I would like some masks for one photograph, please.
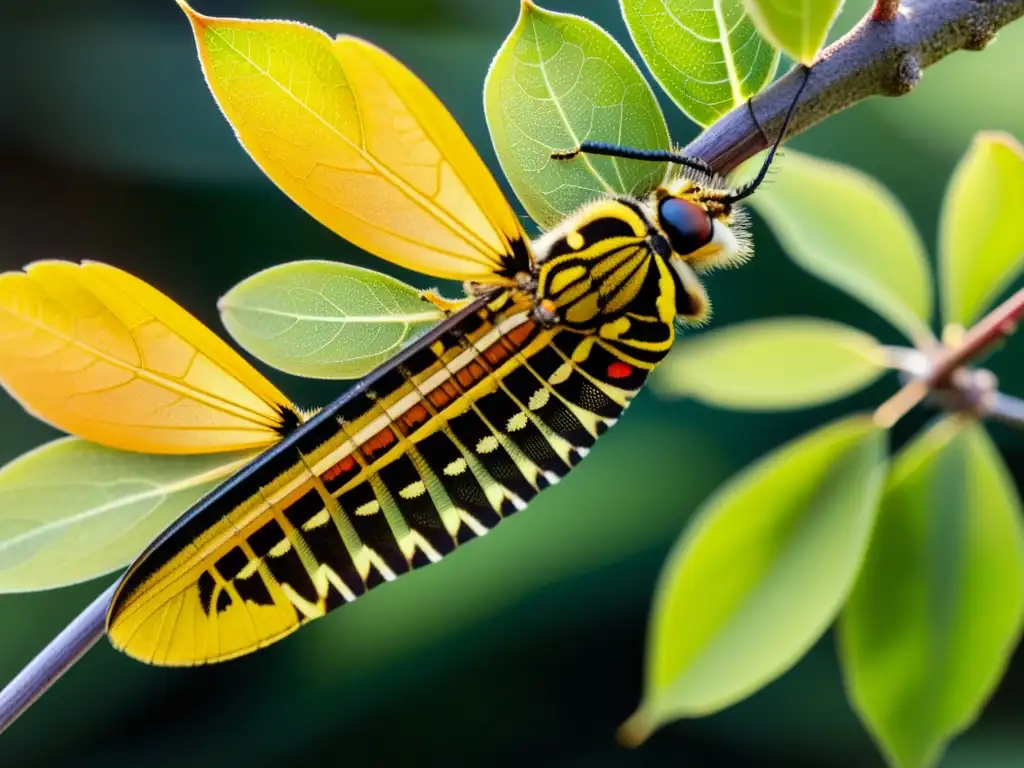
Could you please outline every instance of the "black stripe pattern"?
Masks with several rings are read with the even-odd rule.
[[[533,310],[539,304],[516,291],[505,291],[478,301],[398,355],[203,500],[157,541],[125,576],[107,617],[113,642],[145,661],[170,664],[204,663],[244,654],[408,571],[435,562],[524,508],[537,493],[564,477],[615,421],[671,346],[673,319],[664,317],[665,291],[675,291],[671,269],[644,244],[638,223],[602,215],[552,245],[537,282],[560,317],[550,328]]]

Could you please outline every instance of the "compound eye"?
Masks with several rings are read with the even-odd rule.
[[[680,198],[668,197],[661,202],[658,209],[659,223],[668,238],[674,252],[681,256],[689,255],[710,242],[713,236],[713,222],[708,212],[700,205]]]

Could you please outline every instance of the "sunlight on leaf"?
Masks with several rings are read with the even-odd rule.
[[[747,9],[761,34],[792,58],[806,65],[813,63],[843,5],[843,0],[744,0]]]
[[[779,52],[761,36],[748,16],[741,0],[621,0],[623,14],[634,43],[657,81],[686,115],[702,126],[708,126],[734,107],[742,104],[758,92],[770,81],[778,62]]]
[[[668,559],[659,581],[649,629],[644,698],[639,710],[623,727],[623,739],[636,744],[669,719],[713,713],[751,694],[789,669],[827,629],[846,597],[866,549],[884,477],[886,436],[867,417],[857,416],[831,424],[778,449],[727,483],[701,510]]]
[[[925,343],[932,337],[928,326],[932,313],[932,285],[923,244],[900,202],[875,180],[851,168],[790,150],[778,162],[780,173],[750,200],[752,206],[767,222],[789,256],[802,268],[861,300],[913,340]]]
[[[485,83],[485,112],[495,149],[506,176],[526,210],[544,229],[556,224],[585,203],[610,193],[624,194],[645,192],[657,185],[665,175],[666,164],[581,155],[569,161],[551,160],[551,151],[575,149],[584,140],[608,142],[643,149],[665,149],[670,145],[667,128],[654,94],[639,70],[612,36],[593,23],[577,16],[546,11],[524,0],[518,22],[495,57]]]
[[[242,347],[267,364],[291,374],[310,378],[343,379],[362,377],[395,354],[405,344],[444,318],[440,310],[421,298],[418,289],[375,271],[335,262],[321,261],[298,261],[270,268],[251,276],[230,290],[218,303],[224,325]]]
[[[192,10],[184,0],[176,0],[191,24],[202,69],[210,90],[243,147],[266,175],[303,210],[356,246],[400,266],[434,277],[502,284],[513,282],[499,273],[517,242],[525,238],[522,226],[489,170],[446,108],[420,79],[389,53],[365,40],[345,35],[335,37],[298,22],[207,17]]]
[[[1020,225],[1024,208],[1024,149],[1011,135],[996,133],[979,133],[949,183],[940,223],[940,262],[943,321],[967,326],[975,322],[996,297],[1019,276],[1024,265],[1024,228]]]
[[[265,446],[277,441],[287,418],[299,419],[288,399],[228,345],[176,303],[140,279],[108,265],[91,262],[80,264],[45,260],[30,265],[22,272],[0,273],[0,382],[29,412],[63,431],[110,447],[153,453],[211,453]]]
[[[982,425],[963,426],[946,418],[912,443],[894,461],[875,532],[862,572],[841,618],[839,638],[843,670],[852,704],[893,764],[905,768],[935,764],[950,739],[971,725],[996,687],[1019,639],[1024,611],[1024,511],[1008,470]]]
[[[717,406],[742,410],[778,410],[812,406],[839,398],[857,391],[877,379],[885,370],[885,350],[870,336],[851,327],[829,321],[795,317],[763,320],[723,328],[677,342],[669,357],[654,373],[652,384],[659,393],[674,396],[687,396]]]
[[[34,591],[70,585],[105,574],[132,562],[154,538],[203,495],[257,454],[253,452],[197,456],[156,456],[115,450],[72,438],[64,438],[43,445],[0,468],[0,593]]]

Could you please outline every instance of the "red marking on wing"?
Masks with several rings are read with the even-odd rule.
[[[427,394],[426,399],[434,410],[441,411],[504,362],[529,339],[535,329],[534,322],[526,321],[490,346],[451,377],[445,380]],[[371,462],[392,448],[398,439],[392,427],[388,426],[366,440],[358,449],[364,460]],[[413,404],[405,413],[396,418],[395,425],[405,436],[409,436],[420,426],[431,418],[431,410],[424,401]],[[334,480],[357,469],[357,456],[350,455],[343,458],[323,474],[323,479],[327,481]],[[622,376],[629,375],[632,369],[628,369]]]
[[[373,456],[373,455],[384,451],[396,442],[396,437],[390,426],[383,429],[365,441],[360,448],[368,458]]]
[[[608,377],[612,379],[621,379],[629,377],[633,372],[633,367],[630,365],[621,361],[615,361],[608,366],[607,371]]]
[[[419,425],[429,420],[430,414],[426,407],[421,402],[413,405],[403,414],[399,417],[398,422],[401,427],[404,434],[408,435]]]
[[[355,464],[355,460],[353,456],[349,455],[342,459],[336,464],[327,470],[322,477],[325,481],[330,481],[352,470]]]

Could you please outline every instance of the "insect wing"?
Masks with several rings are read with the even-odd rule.
[[[301,419],[288,399],[210,330],[162,293],[124,271],[104,264],[48,261],[0,275],[0,382],[30,412],[63,431],[109,447],[152,453],[189,454],[210,453],[266,446],[280,439],[283,429]]]
[[[192,24],[203,69],[212,92],[239,139],[256,163],[287,195],[319,221],[358,246],[396,264],[434,277],[510,286],[516,273],[531,268],[526,235],[490,173],[450,114],[422,81],[387,53],[361,40],[345,36],[335,40],[318,30],[295,22],[222,19],[202,16],[181,3]]]
[[[431,357],[434,342],[481,307],[484,298],[463,304],[459,310],[382,366],[205,498],[166,532],[135,562],[122,579],[107,616],[107,633],[114,646],[147,663],[174,666],[198,665],[235,658],[271,644],[339,604],[353,600],[373,582],[369,571],[394,577],[380,554],[360,536],[353,518],[339,506],[329,487],[335,472],[313,473],[318,454],[352,450],[340,461],[365,459],[367,447],[356,448],[350,437],[362,421],[343,427],[337,413],[365,401],[364,392],[396,377],[396,370],[413,358]],[[407,397],[416,391],[408,382],[395,395]],[[362,419],[370,423],[381,416],[375,408]],[[380,525],[386,525],[383,512],[375,515]]]

